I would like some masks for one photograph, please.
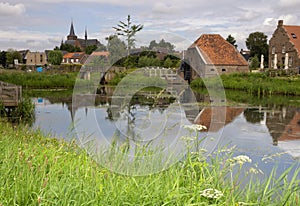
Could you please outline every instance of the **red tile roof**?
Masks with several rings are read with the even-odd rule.
[[[298,52],[299,57],[300,55],[300,26],[283,25],[283,27],[286,31],[289,37],[290,41],[294,44],[295,48]]]
[[[73,53],[68,53],[63,56],[64,59],[71,59],[69,58],[80,59],[84,54],[84,52],[75,52]]]
[[[205,59],[207,64],[222,65],[231,65],[244,66],[248,66],[248,63],[244,58],[233,45],[228,42],[218,34],[202,34],[190,47],[190,48],[197,47],[199,48],[202,54]]]
[[[95,52],[95,51],[90,55],[93,56],[103,56],[108,57],[109,56],[109,52],[107,51],[103,51]]]

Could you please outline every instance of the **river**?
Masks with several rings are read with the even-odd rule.
[[[81,104],[72,107],[72,95],[57,98],[57,91],[54,99],[53,94],[36,96],[32,98],[36,106],[33,128],[38,129],[52,137],[69,139],[78,138],[78,134],[88,136],[105,137],[106,143],[111,141],[118,130],[120,136],[133,135],[131,140],[138,141],[152,141],[155,137],[159,139],[166,133],[166,128],[176,125],[195,123],[205,125],[207,129],[200,132],[206,139],[203,145],[211,154],[219,148],[233,148],[233,155],[246,155],[250,157],[253,163],[265,174],[271,171],[273,167],[278,166],[278,172],[282,172],[292,164],[300,164],[300,103],[297,97],[251,97],[246,94],[233,92],[227,95],[227,105],[218,107],[213,111],[206,96],[200,93],[195,95],[200,106],[197,110],[191,109],[182,112],[182,107],[172,100],[160,99],[161,101],[154,103],[150,97],[158,94],[151,92],[134,97],[129,106],[122,111],[115,111],[112,102],[112,95],[115,89],[105,86],[98,95],[92,97],[92,104]],[[168,136],[176,137],[183,134],[178,130],[168,129]],[[212,116],[222,114],[226,114],[222,122],[214,123]],[[167,139],[166,144],[171,145],[174,140]],[[98,139],[101,145],[104,140]],[[83,100],[90,97],[82,97]]]

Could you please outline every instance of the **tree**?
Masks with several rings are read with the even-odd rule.
[[[250,67],[251,69],[255,69],[259,68],[260,64],[259,60],[256,54],[255,56],[251,58]]]
[[[229,34],[226,40],[227,41],[234,46],[235,46],[236,49],[237,47],[237,46],[235,38],[230,35],[232,34]]]
[[[0,54],[0,65],[2,65],[5,69],[6,65],[6,52],[5,51],[1,51]]]
[[[91,53],[97,49],[97,46],[95,45],[90,45],[85,48],[85,53],[90,55]]]
[[[60,48],[60,50],[70,52],[81,52],[81,50],[78,46],[74,46],[70,44],[67,44],[61,43]]]
[[[268,47],[269,47],[267,43],[268,40],[266,35],[264,33],[260,32],[255,32],[250,34],[249,33],[249,37],[246,40],[246,45],[249,50],[250,50],[250,57],[254,57],[256,54],[258,58],[259,57],[263,54],[265,58],[265,61],[268,62]]]
[[[149,50],[155,50],[160,48],[164,48],[165,49],[167,53],[172,52],[174,52],[175,46],[169,42],[167,42],[163,39],[162,38],[158,44],[155,40],[152,40],[149,45]]]
[[[60,65],[63,59],[63,55],[61,51],[57,50],[52,50],[54,51],[50,51],[48,55],[48,62],[52,64],[53,65]]]
[[[109,61],[112,65],[116,63],[123,58],[126,54],[126,46],[124,42],[119,39],[117,35],[112,35],[108,37],[106,37],[107,42],[108,40],[107,48],[109,52]]]
[[[163,64],[163,65],[165,68],[169,68],[172,67],[173,63],[171,59],[169,58],[167,58],[167,60],[166,58]]]
[[[129,56],[131,47],[134,47],[135,43],[135,38],[134,38],[137,32],[141,31],[143,29],[143,25],[139,24],[138,25],[132,24],[130,15],[128,15],[127,18],[127,22],[119,21],[119,25],[118,23],[117,27],[112,27],[116,30],[116,34],[119,36],[125,36],[127,45],[127,55]]]
[[[6,53],[6,65],[13,64],[14,64],[14,60],[17,59],[19,63],[22,63],[22,56],[18,51],[11,49],[9,49]]]

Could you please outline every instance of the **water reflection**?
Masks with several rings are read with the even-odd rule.
[[[265,104],[245,107],[237,106],[226,107],[222,106],[214,108],[217,114],[226,111],[225,123],[218,124],[218,115],[212,116],[212,108],[208,106],[204,106],[185,110],[185,115],[190,122],[205,125],[210,131],[212,136],[223,130],[222,138],[224,139],[225,144],[229,142],[236,143],[241,147],[244,152],[253,149],[257,155],[263,156],[266,153],[270,154],[276,152],[286,152],[295,159],[300,158],[300,111],[299,107],[292,105],[273,104]],[[114,87],[104,87],[99,90],[99,94],[95,95],[84,95],[80,97],[81,103],[77,104],[72,111],[72,96],[60,98],[54,97],[42,98],[34,99],[36,106],[36,118],[34,128],[40,128],[47,133],[51,133],[55,136],[69,137],[73,135],[70,129],[76,114],[80,118],[84,119],[89,119],[93,112],[96,111],[97,118],[98,123],[104,125],[108,130],[115,129],[115,125],[111,107],[111,97],[114,92]],[[147,125],[143,124],[148,121],[144,118],[148,115],[149,121],[160,117],[157,115],[164,115],[169,105],[173,102],[168,99],[161,99],[156,105],[153,98],[158,92],[151,92],[146,95],[144,94],[135,95],[130,102],[131,108],[123,110],[119,115],[125,115],[132,122],[134,127],[140,130],[147,129]],[[198,93],[196,96],[198,102],[202,102],[210,103],[210,99],[208,95]],[[182,96],[182,102],[190,96],[187,94]],[[86,107],[87,104],[93,105],[95,108]],[[112,132],[105,131],[106,134],[112,135]],[[251,145],[257,145],[255,149]],[[125,128],[120,126],[126,132]],[[157,125],[158,128],[162,125]]]

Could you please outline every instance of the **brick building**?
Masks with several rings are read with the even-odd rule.
[[[184,71],[184,75],[186,80],[191,80],[199,76],[202,77],[209,77],[226,73],[245,72],[249,72],[249,67],[248,63],[235,47],[218,34],[203,34],[189,47],[185,54],[185,65],[180,71]]]
[[[87,30],[86,28],[85,31],[85,35],[84,39],[78,38],[76,34],[74,29],[73,22],[71,22],[70,32],[68,36],[67,35],[67,40],[63,43],[79,47],[81,50],[85,50],[86,47],[94,45],[98,47],[101,46],[100,42],[96,39],[88,39]]]
[[[269,42],[269,67],[273,69],[282,69],[295,68],[300,66],[300,26],[284,25],[283,20],[279,20],[277,27],[272,36]]]

